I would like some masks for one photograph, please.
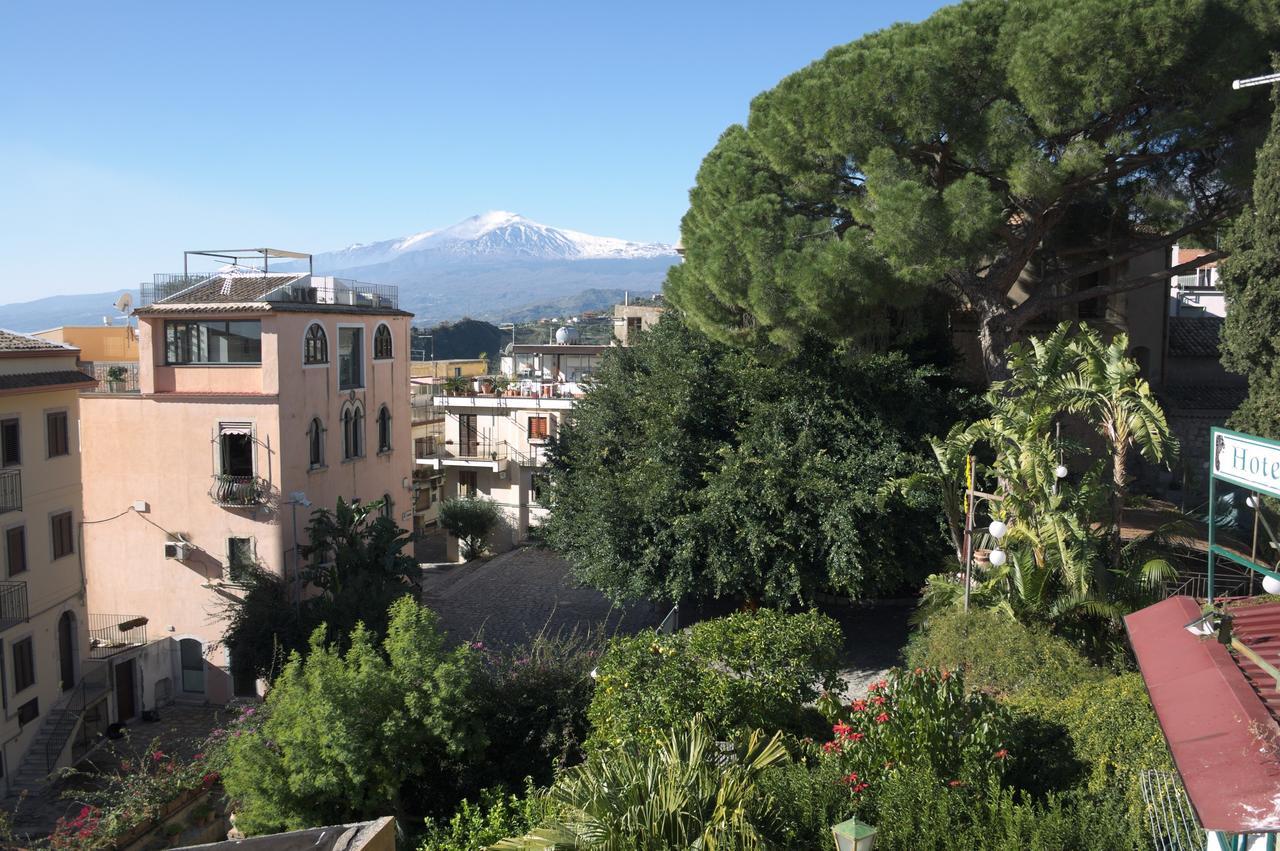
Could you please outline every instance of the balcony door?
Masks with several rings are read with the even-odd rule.
[[[186,638],[179,641],[180,653],[182,692],[187,693],[205,693],[205,678],[203,650],[200,640]]]
[[[460,452],[461,457],[475,457],[479,455],[479,437],[477,415],[473,414],[460,414],[459,418]]]
[[[220,435],[221,474],[226,476],[249,477],[254,475],[253,443],[251,434],[246,431],[230,431],[224,430]]]

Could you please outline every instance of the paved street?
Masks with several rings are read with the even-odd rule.
[[[422,583],[424,602],[440,616],[442,626],[454,642],[470,641],[479,636],[488,644],[506,646],[520,645],[543,629],[552,634],[564,631],[603,628],[608,634],[631,633],[659,624],[667,612],[643,602],[623,608],[614,607],[600,592],[579,586],[571,577],[567,564],[555,553],[536,547],[524,547],[488,559],[459,565],[443,565],[424,569]]]

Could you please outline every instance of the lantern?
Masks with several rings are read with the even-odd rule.
[[[875,846],[876,829],[854,817],[835,826],[833,830],[836,851],[871,851]]]

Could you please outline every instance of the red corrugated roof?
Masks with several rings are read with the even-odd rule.
[[[1234,636],[1273,666],[1280,667],[1280,603],[1250,604],[1246,602],[1230,606]],[[1242,654],[1234,654],[1235,662],[1275,721],[1280,722],[1280,697],[1275,680],[1257,665]]]
[[[1280,736],[1275,716],[1231,654],[1215,638],[1194,636],[1183,628],[1202,613],[1198,601],[1179,595],[1125,617],[1126,627],[1154,708],[1190,800],[1203,827],[1209,830],[1240,832],[1280,831],[1280,760],[1275,752]],[[1255,612],[1235,621],[1246,645],[1280,647],[1280,620],[1271,621],[1272,613]],[[1268,649],[1266,659],[1275,658],[1276,650]],[[1272,605],[1257,608],[1280,608]]]

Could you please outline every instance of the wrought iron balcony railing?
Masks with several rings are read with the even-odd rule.
[[[148,617],[134,615],[95,614],[89,612],[90,657],[96,659],[102,659],[147,643],[147,631]]]
[[[7,512],[22,510],[21,470],[0,470],[0,514]]]
[[[28,617],[28,596],[26,583],[22,581],[0,581],[0,630],[4,630],[26,621]]]
[[[210,495],[217,505],[229,507],[248,507],[260,505],[265,502],[269,493],[269,487],[265,481],[256,476],[238,476],[222,474],[214,474]]]

